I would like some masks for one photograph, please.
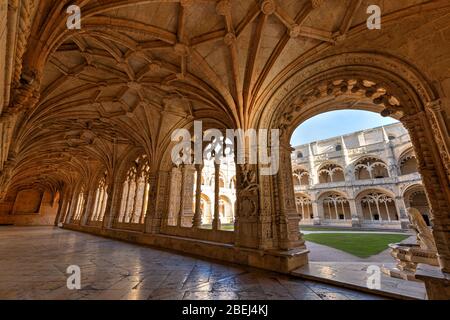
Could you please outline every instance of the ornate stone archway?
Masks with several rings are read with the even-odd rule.
[[[290,150],[289,141],[293,131],[300,123],[314,115],[324,112],[339,109],[359,109],[379,112],[385,116],[391,116],[399,119],[409,132],[419,164],[419,171],[423,178],[427,196],[431,205],[433,224],[434,222],[433,234],[437,243],[442,271],[448,272],[450,268],[450,246],[448,216],[450,199],[449,176],[449,158],[446,129],[440,107],[440,101],[434,89],[422,75],[410,65],[394,57],[364,52],[346,53],[325,57],[315,62],[301,66],[291,72],[290,76],[280,81],[270,96],[263,97],[260,112],[260,118],[256,119],[255,125],[262,128],[279,128],[281,132],[281,144],[285,146],[280,152],[281,164],[277,182],[274,187],[280,189],[284,197],[277,197],[277,203],[286,210],[286,216],[290,216],[292,225],[297,223],[295,216],[290,207],[291,198],[289,191],[292,187],[292,179],[284,179],[284,171],[291,172],[292,170],[289,154]]]

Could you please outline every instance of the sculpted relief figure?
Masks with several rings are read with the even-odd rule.
[[[255,170],[252,170],[252,168],[250,168],[249,164],[243,164],[245,165],[241,165],[241,192],[253,192],[258,189],[257,179]]]
[[[413,208],[407,208],[411,222],[411,226],[417,233],[417,239],[421,249],[427,250],[435,252],[437,251],[435,242],[432,233],[430,229],[426,224],[421,214],[417,209]]]

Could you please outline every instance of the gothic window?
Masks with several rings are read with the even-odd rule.
[[[322,166],[318,172],[319,176],[319,183],[327,183],[344,181],[345,179],[344,175],[344,171],[342,167],[338,165],[334,164],[327,164],[323,166]]]
[[[101,179],[100,179],[95,192],[95,196],[93,208],[91,217],[91,221],[103,221],[105,211],[106,207],[107,197],[108,199],[107,190],[108,187],[106,183],[106,177],[107,179],[106,172]]]
[[[127,173],[126,178],[123,184],[121,210],[118,218],[118,222],[123,223],[143,224],[148,205],[148,195],[150,187],[149,182],[150,167],[149,165],[147,156],[143,155],[133,162]]]
[[[294,170],[293,175],[293,180],[294,186],[299,185],[304,186],[308,186],[310,183],[310,179],[308,171],[307,171],[304,169],[301,168],[299,169]]]
[[[298,159],[303,158],[303,153],[302,152],[298,152],[297,155],[297,157]]]
[[[296,205],[297,211],[300,215],[302,220],[309,220],[313,218],[312,203],[311,199],[308,197],[304,195],[297,195],[295,199],[296,201]]]
[[[336,144],[335,151],[341,151],[342,149],[342,145],[338,144],[337,146]]]
[[[393,198],[383,193],[377,192],[372,192],[361,198],[361,206],[363,211],[363,215],[365,220],[379,221],[387,221],[398,220],[398,217],[396,208],[395,203]]]
[[[73,220],[78,221],[80,220],[84,210],[85,206],[86,199],[85,194],[85,187],[83,186],[80,191],[78,195],[76,208]]]
[[[329,193],[323,200],[323,205],[324,217],[325,219],[344,220],[350,219],[351,217],[350,209],[348,199],[343,196],[337,193]]]
[[[357,180],[377,179],[381,178],[385,178],[389,177],[388,167],[383,161],[377,158],[373,157],[366,157],[359,160],[355,163],[355,176]]]

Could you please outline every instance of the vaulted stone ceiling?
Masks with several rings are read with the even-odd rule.
[[[193,119],[203,119],[207,126],[227,128],[248,128],[254,123],[260,103],[259,98],[277,86],[292,67],[329,52],[359,46],[365,49],[384,50],[383,44],[391,47],[398,34],[409,28],[398,29],[394,23],[421,13],[421,17],[448,16],[448,1],[290,0],[243,1],[189,0],[142,0],[52,1],[40,1],[30,16],[30,37],[22,65],[16,65],[26,76],[36,78],[32,86],[39,91],[39,99],[36,105],[30,105],[17,121],[17,129],[9,151],[11,184],[17,188],[24,185],[55,186],[63,182],[69,182],[80,176],[86,176],[100,164],[107,170],[114,166],[114,160],[136,147],[142,147],[156,168],[170,143],[170,133],[174,128],[188,127]],[[371,38],[366,26],[366,8],[372,4],[380,4],[385,21],[391,25],[390,29],[379,31]],[[81,6],[82,22],[81,30],[67,30],[65,8],[73,2]],[[15,88],[21,87],[16,79]],[[413,23],[410,28],[419,27]]]

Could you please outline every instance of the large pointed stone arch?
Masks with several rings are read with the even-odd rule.
[[[295,68],[275,86],[271,94],[261,98],[261,104],[253,125],[258,128],[272,128],[281,130],[280,171],[277,176],[277,182],[272,185],[275,191],[262,197],[275,197],[275,205],[284,208],[284,216],[290,217],[291,229],[295,233],[293,226],[298,223],[290,204],[293,198],[290,191],[292,187],[292,179],[285,179],[286,171],[291,173],[290,149],[289,140],[296,127],[305,120],[323,112],[339,109],[359,109],[378,112],[385,116],[391,116],[399,119],[409,132],[419,163],[419,171],[422,175],[428,198],[432,208],[432,217],[434,224],[433,233],[438,247],[440,264],[443,271],[450,271],[450,252],[449,225],[450,196],[449,179],[450,168],[447,133],[438,95],[430,82],[413,66],[395,57],[384,54],[361,52],[339,54],[321,58]]]

